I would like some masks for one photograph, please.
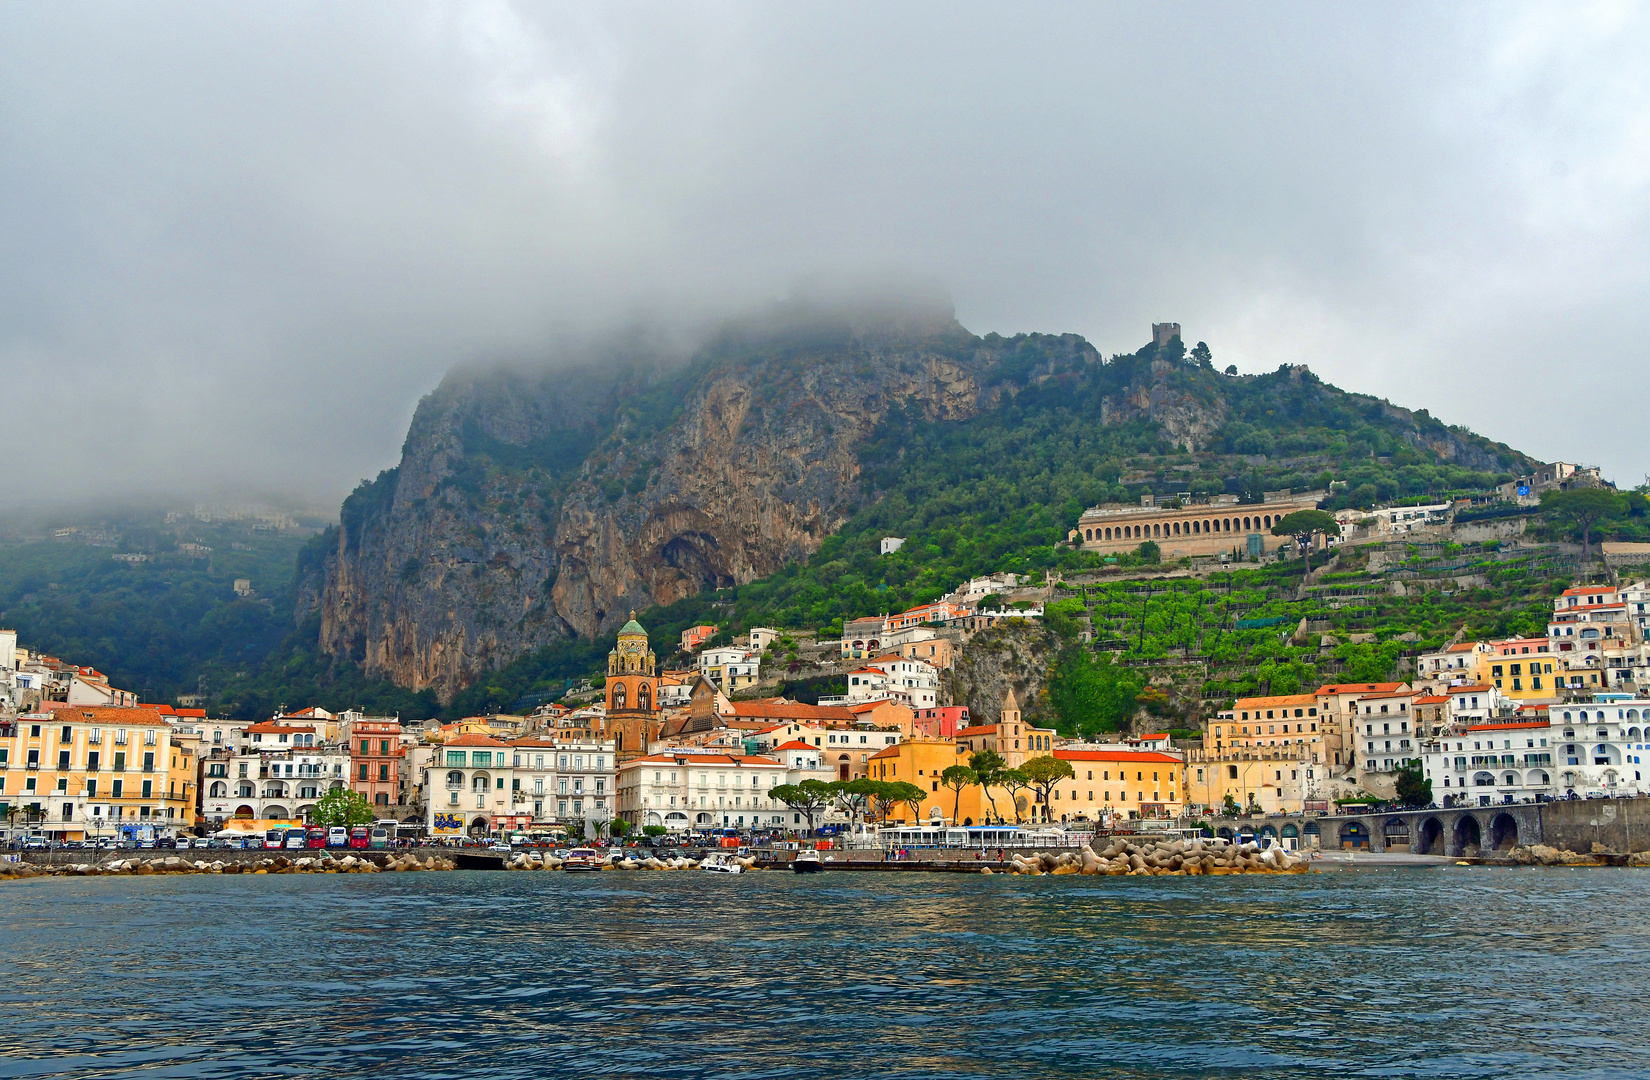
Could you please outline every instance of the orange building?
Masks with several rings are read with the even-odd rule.
[[[364,797],[375,807],[386,808],[399,804],[399,770],[403,753],[400,723],[393,720],[357,720],[351,726],[350,738],[351,774],[351,788]]]

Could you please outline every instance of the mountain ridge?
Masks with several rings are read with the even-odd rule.
[[[1167,479],[1141,480],[1141,465],[1172,469],[1173,484],[1241,486],[1243,469],[1270,483],[1291,478],[1273,460],[1318,462],[1337,477],[1365,459],[1391,473],[1482,474],[1510,472],[1532,462],[1513,449],[1389,403],[1325,385],[1306,368],[1285,366],[1262,377],[1222,375],[1205,358],[1190,359],[1179,340],[1106,359],[1078,335],[973,336],[953,319],[877,320],[826,317],[779,327],[732,324],[684,361],[632,354],[543,375],[457,370],[418,405],[399,464],[346,499],[338,527],[305,556],[294,618],[320,617],[320,648],[400,686],[433,690],[446,702],[482,674],[555,640],[607,633],[633,608],[672,604],[706,589],[747,584],[808,561],[849,520],[888,499],[906,507],[990,489],[995,469],[968,439],[998,440],[1004,462],[1046,462],[1043,472],[1017,470],[1015,500],[1070,517],[1071,503],[1132,496]],[[1060,530],[1044,524],[1038,543]],[[923,487],[929,473],[949,481]]]

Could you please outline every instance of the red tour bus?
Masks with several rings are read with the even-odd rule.
[[[355,826],[350,829],[349,847],[353,849],[357,848],[364,849],[370,847],[370,829],[366,826]]]
[[[327,829],[319,827],[309,827],[306,831],[307,848],[317,849],[326,847]]]

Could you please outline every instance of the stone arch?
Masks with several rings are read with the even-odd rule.
[[[1409,852],[1411,845],[1409,822],[1405,818],[1395,817],[1387,820],[1383,826],[1383,847],[1388,851]]]
[[[289,815],[287,809],[279,804],[267,806],[264,811],[264,815],[266,819],[287,819]]]
[[[1413,849],[1420,854],[1443,854],[1440,848],[1444,830],[1441,820],[1436,817],[1430,817],[1421,823],[1418,840]]]
[[[1341,847],[1348,850],[1365,849],[1369,848],[1369,830],[1361,821],[1350,821],[1342,824],[1338,834]]]
[[[467,831],[469,835],[473,837],[486,835],[488,831],[489,825],[488,819],[484,816],[477,815],[470,822]]]
[[[1491,848],[1498,851],[1509,851],[1518,846],[1519,832],[1516,819],[1510,814],[1504,812],[1497,815],[1491,822],[1490,831]]]
[[[253,806],[243,804],[237,807],[232,816],[241,819],[252,819],[257,816]]]
[[[1456,853],[1460,855],[1477,854],[1482,844],[1482,829],[1477,819],[1472,814],[1463,814],[1456,823],[1454,834]]]
[[[1216,829],[1216,836],[1230,841],[1235,839],[1235,834],[1232,828],[1228,826],[1222,826]]]

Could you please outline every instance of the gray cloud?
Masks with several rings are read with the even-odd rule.
[[[1079,331],[1105,351],[1137,348],[1153,320],[1173,319],[1246,371],[1304,360],[1331,381],[1415,405],[1543,456],[1601,463],[1618,482],[1639,483],[1650,464],[1631,415],[1600,407],[1638,383],[1649,320],[1650,17],[1634,6],[1274,7],[469,5],[13,5],[0,9],[0,351],[13,476],[57,477],[51,489],[291,492],[328,500],[395,459],[413,405],[453,363],[550,356],[557,341],[646,314],[665,321],[742,308],[809,275],[891,271],[946,285],[971,330]]]

